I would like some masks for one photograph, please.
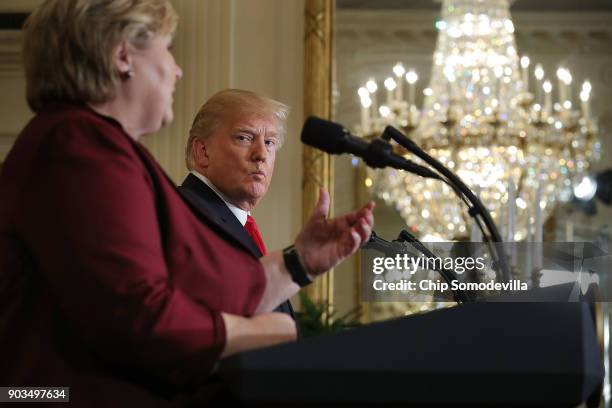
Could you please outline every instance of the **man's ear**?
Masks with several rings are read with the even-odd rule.
[[[209,157],[207,148],[205,140],[200,139],[195,137],[192,143],[192,153],[196,166],[202,169],[208,168],[209,164]]]
[[[122,41],[116,49],[114,54],[114,58],[115,68],[122,79],[127,79],[133,76],[132,68],[133,70],[133,64],[132,57],[130,51],[130,44],[126,41]]]

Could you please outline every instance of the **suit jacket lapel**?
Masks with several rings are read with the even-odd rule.
[[[225,203],[208,185],[192,174],[189,174],[179,188],[184,197],[189,201],[207,218],[213,220],[218,227],[238,241],[245,247],[255,256],[259,258],[262,254],[257,246],[245,229]],[[275,311],[285,313],[289,315],[295,320],[294,312],[291,303],[287,300],[277,307]],[[300,337],[299,328],[298,326],[298,337]]]
[[[258,247],[244,228],[222,199],[207,185],[195,176],[190,173],[179,188],[179,189],[197,208],[211,218],[223,229],[238,240],[256,256],[261,257],[262,255]]]

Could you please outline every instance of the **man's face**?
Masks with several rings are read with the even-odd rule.
[[[277,132],[278,123],[276,119],[267,117],[247,114],[231,117],[206,139],[195,144],[196,169],[208,178],[232,203],[245,210],[251,210],[266,193],[271,181],[274,167],[275,156],[279,143]]]

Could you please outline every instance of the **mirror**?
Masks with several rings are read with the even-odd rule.
[[[336,72],[333,91],[333,119],[353,130],[360,124],[360,105],[357,91],[369,78],[375,78],[379,88],[383,88],[384,77],[398,61],[403,61],[406,67],[419,73],[418,89],[422,91],[420,84],[428,83],[432,57],[436,39],[435,20],[439,14],[439,4],[432,2],[415,2],[406,5],[398,4],[392,9],[387,5],[374,1],[364,2],[338,0],[336,4],[333,33],[335,42],[334,59]],[[362,305],[364,323],[429,309],[431,305],[426,302],[411,303],[403,302],[377,302],[365,303],[361,301],[362,280],[359,256],[355,257],[337,268],[334,283],[336,305],[339,310],[348,310],[357,305]],[[334,211],[341,213],[373,198],[366,184],[366,170],[361,162],[345,155],[334,157]],[[378,235],[387,240],[395,239],[406,224],[395,209],[376,198],[375,229]],[[377,104],[384,104],[385,89],[380,89],[374,94],[378,96]],[[422,92],[415,92],[416,102],[419,106],[422,101]]]
[[[358,89],[371,77],[377,78],[379,90],[385,77],[392,75],[392,66],[401,61],[406,69],[412,68],[419,75],[415,87],[415,105],[423,107],[423,90],[430,84],[433,56],[438,34],[436,23],[440,18],[441,2],[433,0],[405,1],[381,0],[362,0],[312,1],[306,0],[306,69],[305,74],[306,114],[318,113],[352,129],[361,122]],[[549,2],[516,0],[510,10],[515,29],[516,46],[519,55],[530,55],[533,65],[540,63],[556,87],[557,81],[555,72],[561,64],[574,74],[573,99],[576,105],[581,104],[578,95],[583,80],[588,78],[592,86],[592,115],[598,117],[602,159],[593,166],[596,172],[608,168],[612,162],[612,145],[606,136],[612,125],[612,113],[607,107],[612,106],[612,7],[597,1],[569,1],[556,3],[553,10]],[[366,171],[347,156],[337,156],[317,168],[310,163],[324,163],[311,152],[305,152],[304,169],[306,187],[314,179],[327,182],[333,192],[333,212],[340,213],[347,211],[366,201],[370,194],[366,185]],[[583,215],[579,209],[556,206],[546,226],[545,237],[549,240],[565,240],[568,227],[566,221],[568,211],[572,211],[574,239],[593,240],[612,214],[610,207],[599,205],[596,217]],[[337,268],[319,295],[332,301],[335,308],[341,313],[361,304],[359,258],[355,257]],[[387,240],[394,239],[406,223],[393,207],[378,201],[375,215],[377,233]],[[377,311],[366,305],[364,321],[371,321],[415,311],[402,309]],[[378,92],[379,103],[387,97],[383,90]],[[333,64],[328,60],[333,39]],[[309,44],[319,44],[315,55]],[[318,70],[329,65],[329,72]],[[303,210],[308,211],[306,198]],[[537,80],[531,71],[531,81]]]

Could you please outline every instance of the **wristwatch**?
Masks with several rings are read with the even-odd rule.
[[[293,281],[301,287],[309,285],[312,281],[309,277],[300,260],[297,252],[294,245],[286,247],[283,251],[283,257],[285,265],[292,278]]]

